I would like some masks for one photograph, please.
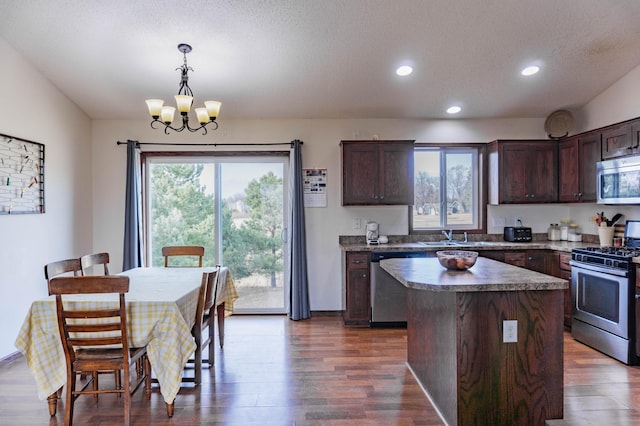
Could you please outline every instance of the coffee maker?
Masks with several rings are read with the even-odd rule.
[[[374,222],[367,222],[366,227],[366,238],[367,244],[374,245],[380,244],[379,243],[379,227],[378,223]]]

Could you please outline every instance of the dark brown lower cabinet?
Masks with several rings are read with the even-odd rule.
[[[571,274],[571,267],[570,263],[571,257],[571,253],[557,252],[557,258],[558,268],[556,276],[568,280],[570,284],[572,277]],[[564,326],[571,329],[573,303],[571,297],[571,284],[564,292]]]
[[[549,250],[510,250],[500,251],[488,250],[479,252],[481,256],[506,263],[549,275],[554,275],[554,253]]]
[[[345,310],[343,316],[345,325],[360,326],[368,326],[370,319],[370,254],[367,252],[346,252],[346,289]]]

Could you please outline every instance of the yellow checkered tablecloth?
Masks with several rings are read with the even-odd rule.
[[[171,404],[179,391],[183,368],[195,349],[195,343],[191,334],[191,329],[194,323],[198,292],[204,270],[210,268],[137,268],[121,273],[130,277],[130,291],[126,295],[128,328],[130,344],[134,348],[147,345],[148,356],[154,373],[158,380],[161,392],[166,402]],[[15,343],[17,349],[25,355],[28,364],[36,379],[39,399],[44,399],[63,385],[66,380],[66,364],[57,326],[55,300],[52,296],[32,303]],[[117,299],[110,295],[75,295],[64,297],[70,303],[78,303],[78,307],[89,308],[93,306],[116,303]],[[223,267],[224,279],[221,274],[220,303],[224,300],[226,311],[232,310],[237,295],[233,281],[227,269]]]
[[[232,278],[227,267],[222,267],[220,270],[220,276],[218,290],[216,300],[216,305],[219,305],[224,302],[225,304],[225,313],[227,316],[233,314],[234,304],[235,300],[239,298]]]

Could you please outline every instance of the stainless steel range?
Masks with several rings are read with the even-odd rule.
[[[625,228],[625,247],[593,247],[572,250],[572,273],[571,292],[573,304],[572,337],[628,365],[639,365],[640,359],[636,351],[636,343],[638,339],[636,325],[636,297],[634,257],[640,257],[640,221],[627,221]]]

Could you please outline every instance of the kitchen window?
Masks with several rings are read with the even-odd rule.
[[[414,205],[410,209],[410,225],[411,233],[426,233],[448,229],[460,230],[472,232],[484,232],[486,228],[485,218],[486,204],[484,187],[485,177],[483,165],[484,145],[444,145],[416,144],[414,151]]]

